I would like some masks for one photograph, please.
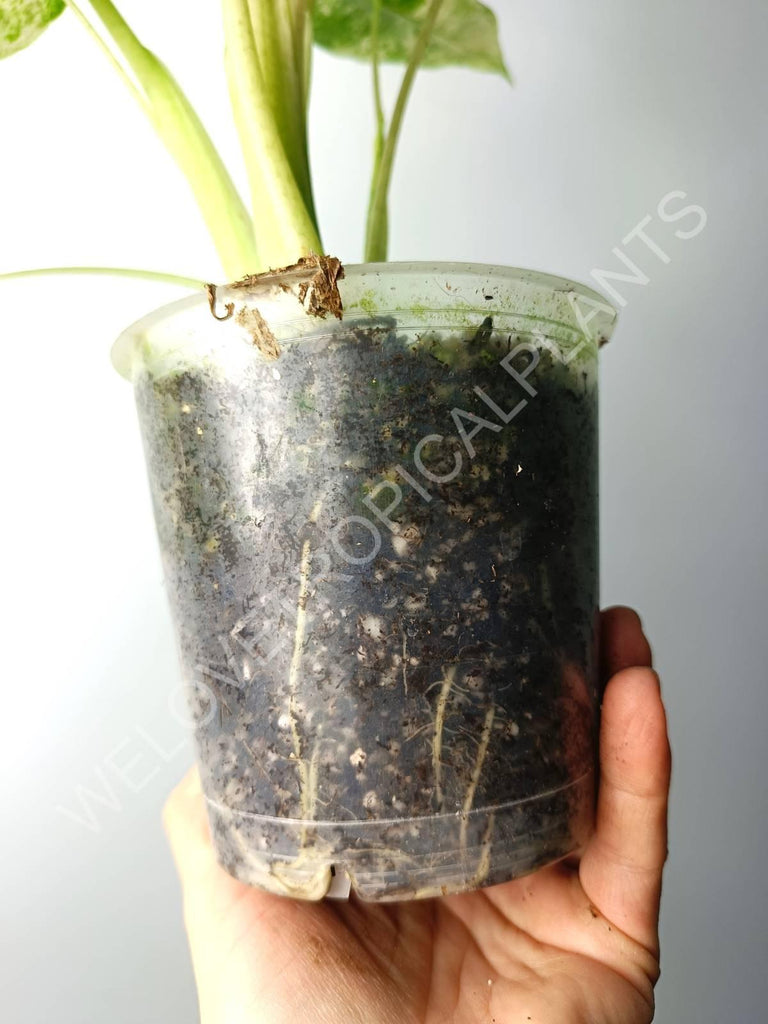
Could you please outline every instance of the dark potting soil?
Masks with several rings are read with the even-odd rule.
[[[593,643],[597,596],[596,391],[585,370],[538,347],[538,366],[519,337],[494,332],[490,319],[477,332],[411,335],[384,319],[363,331],[340,326],[333,335],[285,344],[277,359],[254,358],[235,378],[218,367],[197,366],[138,380],[136,390],[163,558],[195,720],[202,774],[219,856],[232,873],[279,891],[321,896],[334,863],[349,870],[372,897],[419,895],[502,880],[570,852],[589,812],[597,700]]]

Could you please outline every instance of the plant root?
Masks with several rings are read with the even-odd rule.
[[[466,851],[467,845],[467,835],[468,817],[471,810],[477,788],[481,775],[490,740],[495,713],[495,706],[491,705],[486,712],[475,763],[462,807],[460,833],[460,847],[462,851]]]
[[[225,303],[224,307],[227,312],[223,315],[219,315],[216,311],[216,302],[217,286],[211,283],[205,284],[205,289],[208,299],[210,311],[214,318],[219,321],[225,321],[231,318],[234,313],[235,304],[231,302]]]
[[[281,352],[279,344],[267,321],[255,305],[244,305],[237,311],[236,322],[247,330],[253,344],[262,354],[265,358],[273,360],[278,358]]]
[[[290,874],[301,868],[309,858],[307,843],[308,827],[314,816],[317,804],[318,776],[320,741],[316,741],[309,761],[304,757],[303,742],[299,726],[296,695],[303,648],[306,636],[306,610],[310,592],[311,543],[308,537],[303,543],[299,571],[299,592],[297,602],[293,651],[289,672],[288,686],[289,692],[289,717],[292,746],[290,758],[296,765],[298,775],[300,810],[302,824],[298,854],[293,860],[277,862],[271,866],[271,872],[277,880],[291,892],[311,898],[314,891],[306,892],[303,887],[292,882]],[[326,875],[321,875],[319,881],[315,878],[320,898],[330,884],[330,866]],[[313,524],[317,523],[322,503],[317,501],[307,521]],[[325,883],[325,887],[320,893],[319,886]]]
[[[432,748],[434,781],[438,810],[443,810],[444,796],[441,786],[442,766],[441,758],[442,752],[442,742],[447,704],[453,687],[456,673],[456,666],[452,665],[444,673],[441,689],[436,708]]]
[[[495,821],[495,815],[492,811],[488,816],[488,820],[481,843],[480,854],[477,868],[471,880],[471,886],[474,888],[480,887],[487,878],[490,867],[492,845],[491,838]]]
[[[302,257],[294,264],[253,275],[248,275],[232,284],[231,288],[253,290],[276,285],[285,291],[292,291],[292,285],[296,286],[297,297],[309,315],[323,318],[330,313],[340,320],[343,315],[343,306],[337,283],[344,277],[344,267],[337,257],[310,252],[307,256]]]
[[[299,776],[301,811],[306,821],[309,817],[307,803],[309,788],[309,780],[306,763],[302,755],[302,741],[299,729],[296,704],[296,694],[298,679],[306,633],[306,611],[309,595],[309,579],[311,560],[311,543],[308,537],[303,543],[299,571],[299,593],[297,601],[293,652],[289,672],[288,686],[289,692],[289,712],[290,726],[293,748],[293,757],[296,762]],[[313,508],[308,521],[313,524],[317,522],[321,507],[321,502],[317,501]]]
[[[407,638],[405,630],[403,628],[402,633],[402,672],[404,695],[407,699],[408,695],[407,666]]]

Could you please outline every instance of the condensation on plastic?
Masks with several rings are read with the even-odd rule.
[[[341,283],[343,320],[309,318],[291,288],[219,289],[218,302],[261,312],[281,352],[269,360],[254,345],[243,316],[217,322],[200,295],[160,309],[125,332],[113,349],[114,364],[134,384],[166,577],[192,710],[212,836],[220,861],[236,877],[274,892],[311,899],[354,891],[368,900],[404,899],[461,891],[514,878],[573,852],[589,834],[593,811],[597,697],[594,628],[597,606],[596,355],[616,316],[601,296],[573,282],[509,268],[455,264],[392,264],[349,266]]]

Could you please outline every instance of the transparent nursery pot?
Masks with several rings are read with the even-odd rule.
[[[597,699],[595,629],[598,598],[596,350],[611,331],[616,312],[598,294],[572,282],[527,271],[481,265],[394,263],[349,266],[339,284],[344,317],[308,315],[294,281],[276,279],[258,288],[219,288],[212,308],[202,294],[166,306],[132,326],[116,343],[112,359],[135,389],[164,568],[179,640],[213,842],[223,867],[247,884],[310,900],[353,890],[365,900],[411,899],[500,883],[563,857],[582,845],[592,825]]]

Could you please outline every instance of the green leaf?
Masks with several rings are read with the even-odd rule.
[[[496,16],[490,8],[476,0],[445,0],[422,62],[423,67],[438,67],[454,65],[498,73],[509,78],[499,44]],[[364,59],[372,58],[372,29],[375,0],[315,0],[313,14],[315,42],[336,54]],[[380,15],[378,27],[378,59],[386,62],[407,63],[429,7],[428,0],[380,0]]]
[[[60,15],[66,6],[64,0],[0,0],[0,58],[6,57],[15,52],[24,48],[33,42],[50,22]]]

